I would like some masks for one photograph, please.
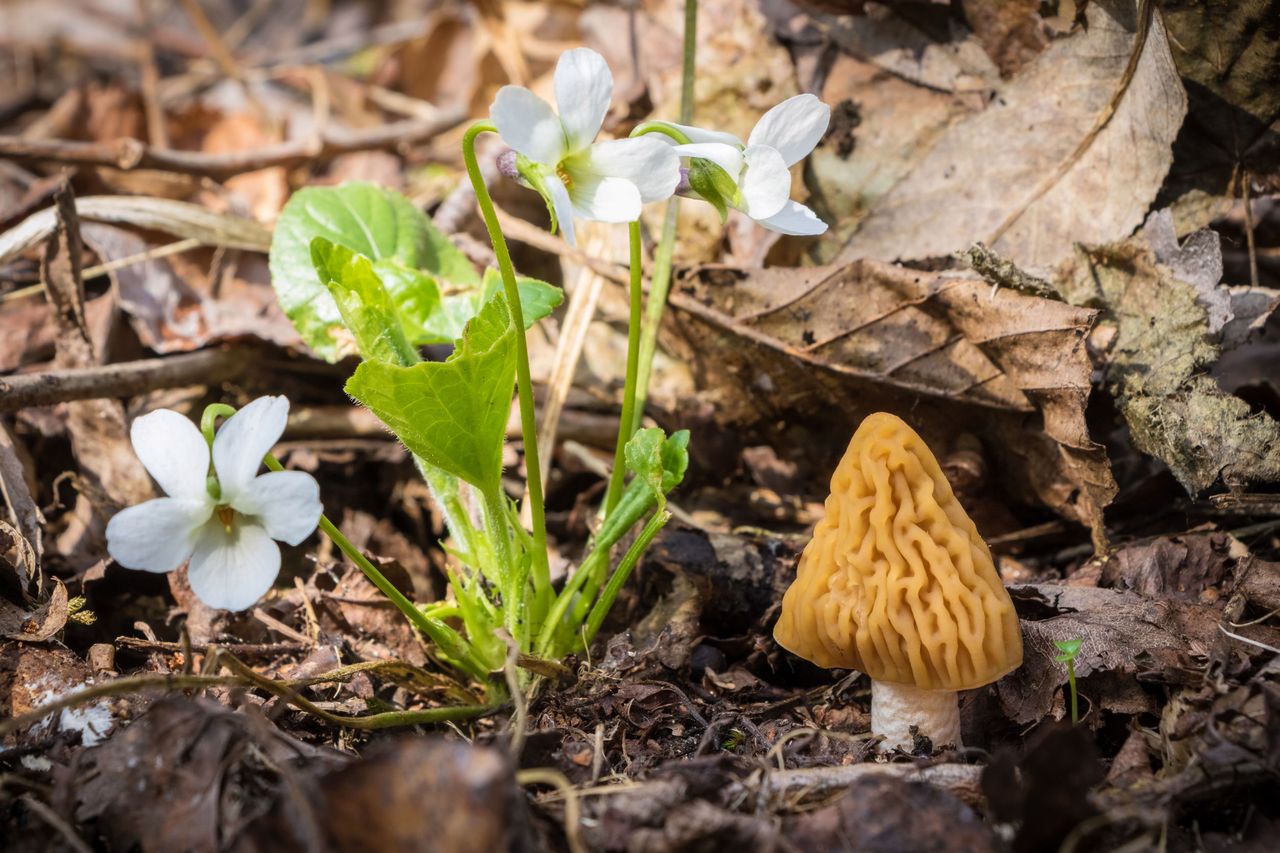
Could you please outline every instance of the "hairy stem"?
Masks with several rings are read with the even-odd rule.
[[[495,209],[480,170],[475,151],[475,140],[482,133],[497,131],[493,123],[487,121],[475,124],[465,134],[462,147],[466,168],[497,259],[505,293],[517,332],[517,385],[528,485],[530,514],[534,544],[532,577],[538,609],[544,612],[551,599],[551,591],[541,473],[537,440],[537,428],[523,312],[510,254],[498,221]]]

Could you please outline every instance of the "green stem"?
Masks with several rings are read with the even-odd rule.
[[[396,605],[412,624],[425,634],[462,669],[482,681],[487,681],[489,673],[467,641],[449,626],[425,614],[390,582],[345,536],[326,516],[321,514],[318,526],[338,547],[369,579],[374,585]],[[282,464],[270,453],[263,460],[271,471],[284,471]]]
[[[637,395],[637,384],[643,295],[642,280],[642,251],[640,223],[636,221],[629,224],[630,254],[630,313],[628,327],[628,344],[624,398],[619,424],[614,460],[604,505],[604,516],[613,511],[621,497],[625,470],[625,447],[635,429],[634,414]]]
[[[550,603],[551,591],[543,495],[537,438],[537,428],[523,312],[513,266],[505,239],[498,222],[496,212],[479,167],[475,151],[475,140],[482,133],[498,131],[492,122],[484,121],[473,125],[464,136],[462,148],[466,168],[497,259],[507,301],[517,332],[517,382],[533,539],[533,580],[536,597],[542,610]]]
[[[667,203],[662,230],[655,254],[645,321],[641,337],[637,381],[637,397],[631,430],[638,429],[644,411],[658,336],[670,287],[680,199],[674,195]],[[682,62],[680,124],[691,125],[694,117],[697,22],[698,0],[685,0],[685,11]]]
[[[1068,660],[1069,685],[1071,696],[1071,713],[1073,725],[1079,722],[1078,702],[1078,698],[1074,665],[1074,660]]]
[[[648,522],[626,552],[592,609],[585,625],[583,641],[584,649],[589,647],[627,579],[652,541],[671,516],[665,509],[660,509]]]

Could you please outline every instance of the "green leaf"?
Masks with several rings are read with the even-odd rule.
[[[689,169],[689,178],[690,186],[699,196],[713,205],[719,213],[722,222],[726,219],[728,207],[735,206],[739,199],[739,190],[733,178],[719,165],[709,160],[701,158],[691,158]]]
[[[440,310],[441,300],[440,288],[433,278],[417,270],[404,267],[393,261],[385,260],[374,263],[373,267],[394,301],[407,335],[415,346],[437,341],[424,341],[419,331],[428,323],[433,315]],[[443,342],[451,342],[461,334],[461,325],[456,333]]]
[[[653,485],[654,468],[650,451],[651,437],[642,438],[638,444],[634,435],[624,452],[628,468],[638,475],[627,484],[616,507],[604,520],[597,535],[597,547],[609,548],[659,502]],[[664,496],[682,482],[688,466],[688,446],[690,435],[689,430],[679,430],[661,443],[658,453],[661,464],[661,492]],[[641,430],[637,436],[654,430]]]
[[[280,303],[306,343],[326,360],[337,361],[348,349],[342,330],[342,316],[326,287],[322,285],[311,262],[310,245],[317,236],[378,262],[391,261],[408,270],[419,269],[456,284],[479,285],[479,276],[464,255],[407,198],[372,184],[353,183],[334,188],[319,187],[307,188],[295,193],[286,205],[275,227],[270,254],[270,270]]]
[[[1066,662],[1072,660],[1077,656],[1082,644],[1082,639],[1076,639],[1056,641],[1053,643],[1062,654],[1055,657],[1055,660],[1059,662]]]
[[[468,320],[497,293],[504,292],[500,273],[493,267],[485,269],[482,288],[444,296],[438,308],[423,326],[417,336],[410,334],[416,344],[447,343],[457,339]],[[526,329],[549,314],[563,302],[564,295],[561,289],[541,280],[517,275],[516,280],[520,295],[524,321]]]
[[[502,450],[513,391],[516,353],[515,332],[504,297],[500,295],[488,302],[467,326],[452,355],[444,362],[424,362],[407,368],[368,360],[360,365],[345,387],[348,393],[371,410],[399,437],[409,450],[431,464],[491,494],[500,488]]]
[[[334,300],[345,326],[349,330],[362,357],[367,360],[407,366],[421,360],[407,338],[397,308],[370,260],[322,237],[316,237],[311,244],[311,257],[319,281],[325,285]]]
[[[662,488],[664,471],[662,461],[662,450],[666,439],[663,430],[655,427],[638,430],[627,443],[624,450],[626,467],[636,475],[636,479],[645,483],[660,506],[665,502],[665,495]]]
[[[539,320],[549,315],[563,302],[564,294],[560,288],[541,280],[517,275],[516,282],[519,293],[525,328],[530,328]],[[485,270],[483,281],[484,301],[488,302],[496,294],[504,291],[500,272],[496,268],[490,267]]]

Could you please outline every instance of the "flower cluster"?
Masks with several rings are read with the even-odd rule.
[[[133,421],[130,438],[140,461],[167,495],[123,510],[109,520],[106,547],[115,561],[126,568],[165,573],[188,563],[189,584],[196,595],[209,606],[230,610],[245,610],[266,593],[278,575],[282,557],[274,539],[296,546],[315,530],[322,512],[317,481],[306,472],[276,471],[258,475],[258,469],[285,429],[289,406],[285,397],[261,397],[230,416],[210,443],[193,423],[173,410],[161,409]]]
[[[663,200],[676,193],[706,200],[722,210],[731,206],[770,230],[793,235],[817,235],[827,227],[809,208],[790,199],[790,168],[813,150],[827,130],[831,109],[812,94],[796,95],[768,111],[752,131],[746,144],[731,134],[665,122],[650,122],[648,134],[595,143],[610,104],[614,80],[604,59],[592,49],[580,48],[564,52],[555,69],[554,86],[559,115],[547,102],[525,87],[503,86],[490,109],[494,126],[516,157],[505,160],[503,171],[539,192],[547,202],[554,228],[558,226],[568,242],[574,243],[573,217],[615,223],[636,221],[644,203]],[[689,165],[682,170],[682,157]]]

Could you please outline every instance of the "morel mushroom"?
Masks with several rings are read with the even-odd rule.
[[[882,749],[913,746],[915,733],[929,738],[934,746],[962,745],[956,692],[989,684],[1022,664],[1022,641],[1017,615],[978,530],[956,498],[937,461],[922,439],[900,417],[878,412],[863,420],[833,476],[824,514],[799,561],[797,576],[787,591],[773,636],[786,649],[823,667],[858,669],[872,678],[872,734],[883,735]]]

